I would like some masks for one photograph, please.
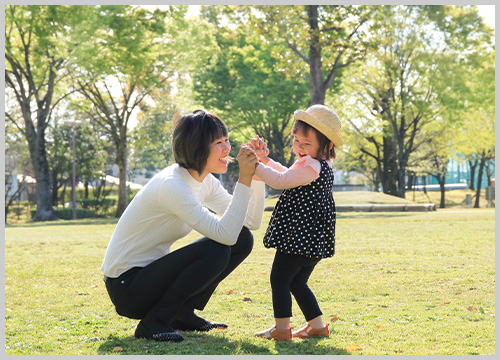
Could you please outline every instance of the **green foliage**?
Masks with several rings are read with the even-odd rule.
[[[342,80],[345,68],[363,59],[369,49],[376,47],[376,43],[370,35],[372,20],[378,16],[378,6],[301,5],[288,5],[270,6],[256,6],[250,13],[250,22],[256,31],[269,41],[277,43],[273,54],[279,61],[279,69],[292,77],[300,77],[310,82],[310,104],[324,103],[326,91],[331,90],[335,93]]]
[[[479,59],[486,59],[484,55],[493,53],[488,41],[479,42],[475,39],[485,39],[485,28],[469,26],[476,21],[474,11],[467,7],[385,6],[382,13],[386,19],[384,23],[379,25],[380,48],[368,56],[366,63],[350,70],[350,79],[345,82],[339,99],[332,97],[332,101],[340,107],[340,111],[351,128],[345,132],[348,139],[344,168],[362,172],[371,179],[378,178],[387,193],[397,180],[399,196],[404,196],[404,172],[439,175],[446,167],[449,158],[455,155],[460,144],[461,124],[465,118],[464,110],[467,114],[478,114],[473,107],[477,96],[484,97],[485,102],[490,104],[493,99],[491,69],[489,84],[486,77],[461,75],[481,68]],[[476,87],[480,84],[484,85],[485,93]],[[466,41],[465,33],[472,37],[473,41]],[[392,176],[397,171],[398,178]],[[356,101],[351,101],[354,94]]]
[[[112,207],[116,205],[117,201],[116,199],[108,198],[104,198],[100,199],[84,199],[79,202],[83,209],[91,209],[95,214],[99,214],[99,216],[104,217],[108,216],[109,211]],[[78,212],[78,207],[77,210]]]
[[[72,220],[73,212],[74,211],[70,208],[55,208],[54,213],[56,217],[62,220]],[[94,210],[82,208],[77,207],[76,211],[76,215],[77,219],[91,218],[95,218],[96,214]],[[34,217],[36,213],[36,208],[33,208],[29,211],[31,211],[31,216]]]
[[[167,101],[163,100],[153,109],[145,108],[146,111],[138,116],[138,125],[131,131],[132,149],[130,170],[135,174],[143,171],[146,178],[163,168],[174,162],[171,145],[172,120],[174,116],[174,105],[168,103]]]
[[[248,141],[250,137],[257,135],[264,137],[268,144],[272,157],[283,163],[289,162],[290,133],[292,122],[291,116],[295,110],[307,106],[307,87],[304,82],[299,79],[287,77],[284,73],[276,69],[276,60],[272,55],[273,43],[263,42],[257,34],[250,34],[249,28],[242,25],[234,30],[220,28],[217,37],[221,51],[213,56],[209,65],[194,76],[194,89],[196,93],[196,99],[209,109],[215,109],[232,130],[241,134],[240,141]]]

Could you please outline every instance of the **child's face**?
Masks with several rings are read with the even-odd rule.
[[[319,144],[318,140],[314,131],[309,131],[306,135],[300,128],[294,135],[293,146],[293,150],[295,154],[298,158],[301,158],[308,155],[316,159],[319,149]]]

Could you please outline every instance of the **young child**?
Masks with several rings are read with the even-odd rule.
[[[313,105],[305,111],[297,110],[294,114],[295,123],[292,132],[294,137],[293,150],[298,159],[289,169],[272,160],[268,156],[267,144],[258,136],[248,144],[255,149],[260,161],[256,168],[255,174],[266,183],[274,188],[284,189],[276,205],[263,240],[265,247],[275,248],[276,252],[270,276],[275,323],[271,328],[254,334],[258,337],[286,341],[290,340],[294,337],[301,338],[329,336],[328,324],[323,323],[320,309],[314,294],[308,286],[307,281],[317,263],[323,258],[334,256],[336,211],[332,191],[334,177],[331,158],[336,159],[334,148],[341,146],[343,142],[340,136],[341,124],[340,120],[333,110],[323,105]],[[292,293],[307,321],[307,325],[292,334],[290,326],[290,318],[292,314]]]

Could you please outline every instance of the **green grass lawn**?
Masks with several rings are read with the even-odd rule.
[[[337,217],[337,255],[320,262],[311,276],[310,284],[333,331],[329,338],[281,343],[253,337],[254,333],[273,325],[273,320],[269,276],[274,250],[263,248],[262,238],[271,213],[266,211],[263,228],[254,232],[255,244],[252,254],[218,288],[202,315],[208,319],[226,322],[230,327],[226,330],[214,330],[208,333],[182,333],[186,341],[177,344],[134,339],[133,334],[137,322],[117,315],[107,295],[99,268],[116,220],[84,220],[43,223],[8,225],[5,231],[5,353],[30,355],[77,354],[95,355],[112,354],[137,355],[146,354],[241,355],[245,354],[284,355],[328,354],[449,355],[495,354],[495,209],[446,209],[434,212],[416,213],[339,213]],[[305,321],[295,302],[292,326],[299,328]],[[196,238],[197,234],[193,233],[176,244],[176,248]]]
[[[355,205],[388,204],[396,204],[433,203],[439,208],[441,192],[437,191],[428,191],[427,194],[422,191],[407,191],[405,199],[385,194],[381,192],[365,191],[334,191],[334,198],[337,205]],[[473,198],[472,203],[474,204],[476,192],[471,190],[451,190],[445,192],[445,208],[466,208],[465,203],[466,194],[470,194]],[[479,208],[488,208],[488,202],[485,197],[485,191],[481,190]],[[267,205],[273,205],[277,202],[277,198],[267,200]]]

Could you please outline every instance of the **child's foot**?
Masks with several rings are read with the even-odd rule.
[[[273,339],[279,341],[290,341],[292,338],[291,327],[286,330],[278,330],[275,325],[269,329],[259,332],[254,335],[257,337],[262,337],[268,339]]]
[[[306,326],[292,334],[292,337],[297,338],[321,337],[328,337],[330,333],[328,328],[329,324],[327,324],[322,328],[316,329],[312,328],[308,323]]]

